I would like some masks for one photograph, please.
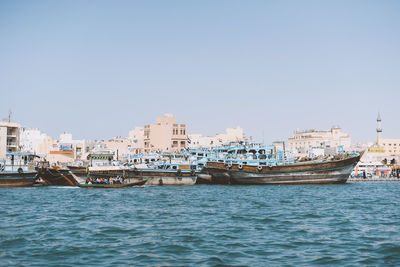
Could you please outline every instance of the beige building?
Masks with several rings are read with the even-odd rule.
[[[376,142],[375,147],[379,148],[382,150],[381,161],[386,165],[390,165],[394,166],[395,165],[399,165],[400,161],[400,139],[394,139],[382,138],[382,124],[381,126],[382,120],[380,115],[378,112],[377,123],[377,128],[376,130],[377,134],[377,138]]]
[[[400,139],[380,139],[380,146],[386,149],[384,153],[385,157],[390,157],[392,156],[397,157],[395,156],[400,156]]]
[[[313,129],[305,131],[296,131],[293,137],[288,139],[288,145],[289,149],[293,151],[295,156],[307,156],[312,148],[323,148],[332,152],[338,152],[339,149],[346,151],[350,150],[351,146],[351,137],[345,132],[338,127],[333,127],[327,131],[318,131]]]
[[[400,166],[400,139],[382,139],[384,138],[380,139],[379,140],[380,147],[383,149],[383,154],[381,160],[381,162],[385,165],[391,166],[397,170]]]
[[[134,148],[133,148],[135,143],[129,138],[125,139],[126,138],[116,137],[105,142],[105,147],[112,152],[115,157],[113,157],[117,160],[120,160],[129,155]],[[137,154],[134,150],[132,153]]]
[[[88,156],[91,151],[95,146],[95,142],[86,141],[84,140],[75,140],[72,138],[72,134],[63,132],[65,133],[61,134],[58,140],[54,140],[50,138],[44,141],[38,148],[47,150],[44,154],[46,155],[46,159],[52,164],[60,164],[71,163],[77,160],[81,160],[86,161]]]
[[[143,140],[144,144],[144,152],[157,151],[175,152],[184,149],[186,146],[188,137],[186,124],[178,124],[175,117],[170,114],[165,114],[164,116],[156,119],[156,124],[152,125],[145,125],[143,132],[144,136]]]
[[[231,142],[235,142],[242,141],[246,142],[248,141],[244,134],[243,130],[241,127],[237,126],[236,128],[228,128],[226,129],[226,133],[217,134],[214,136],[204,136],[200,134],[193,134],[189,135],[190,144],[189,145],[190,148],[209,147],[213,147],[220,146],[227,143]]]
[[[17,123],[11,122],[0,122],[0,159],[5,159],[8,152],[14,152],[19,151],[19,140],[20,130],[21,126]]]

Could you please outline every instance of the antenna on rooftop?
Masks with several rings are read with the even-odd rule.
[[[9,109],[8,114],[8,122],[11,122],[11,119],[12,111],[13,110]]]

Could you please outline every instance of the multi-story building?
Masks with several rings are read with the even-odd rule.
[[[19,144],[20,128],[21,128],[20,124],[8,121],[9,122],[0,122],[0,159],[5,159],[8,152],[14,152],[19,151]]]
[[[187,144],[188,137],[186,124],[178,124],[175,117],[170,114],[165,114],[164,116],[156,119],[156,124],[152,125],[145,125],[143,130],[144,138],[144,152],[156,151],[160,151],[173,152],[179,151],[185,148]]]
[[[84,140],[75,140],[72,138],[72,134],[64,132],[58,140],[49,139],[51,140],[45,140],[42,146],[47,148],[46,156],[47,160],[51,163],[71,163],[77,160],[82,160],[86,161],[87,157],[95,146],[97,142],[93,142]]]
[[[288,145],[289,149],[293,151],[295,156],[307,156],[312,148],[324,148],[329,154],[338,152],[342,150],[347,152],[351,146],[351,137],[339,127],[336,126],[327,131],[318,131],[313,129],[304,131],[296,131],[293,137],[288,139]]]
[[[384,152],[384,157],[389,161],[396,158],[400,157],[400,139],[380,139],[380,143],[381,147],[383,147],[385,151]]]
[[[190,144],[189,145],[190,148],[207,147],[213,147],[220,146],[227,143],[231,142],[235,142],[242,141],[246,142],[248,141],[241,127],[237,126],[236,128],[228,128],[226,129],[226,133],[217,134],[214,136],[204,136],[200,134],[193,134],[189,135]]]
[[[115,160],[120,160],[125,157],[132,153],[137,154],[134,147],[135,143],[129,138],[116,137],[111,139],[104,143],[106,148],[110,151],[114,153],[112,154],[115,155]]]
[[[130,150],[131,153],[136,154],[142,153],[144,150],[144,127],[136,127],[135,129],[129,132],[129,140],[131,140],[132,144],[132,146]]]
[[[46,152],[47,154],[47,149],[43,149],[43,148],[42,144],[46,142],[47,140],[52,139],[46,134],[41,132],[39,129],[35,128],[30,128],[30,129],[22,127],[20,130],[20,146],[22,151],[29,152],[41,156],[45,156]]]

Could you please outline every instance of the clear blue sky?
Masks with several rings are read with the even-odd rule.
[[[0,118],[6,117],[9,107],[14,111],[13,119],[25,126],[36,127],[54,137],[65,130],[71,132],[75,138],[94,139],[127,136],[130,129],[150,123],[165,113],[173,113],[180,123],[187,123],[190,133],[214,134],[239,125],[254,139],[260,141],[263,135],[266,142],[287,138],[297,129],[328,129],[333,125],[339,125],[353,137],[353,141],[374,141],[377,111],[381,111],[383,122],[383,137],[400,139],[400,1],[163,1],[11,1],[1,0],[0,5],[0,89],[1,95]]]

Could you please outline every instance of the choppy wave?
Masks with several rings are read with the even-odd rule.
[[[316,265],[400,265],[400,207],[399,202],[400,182],[374,183],[363,182],[341,185],[307,186],[208,186],[204,185],[187,187],[151,187],[93,190],[80,189],[74,190],[62,190],[58,187],[26,188],[6,188],[0,190],[0,265],[59,266],[85,265],[144,266],[217,266]]]

